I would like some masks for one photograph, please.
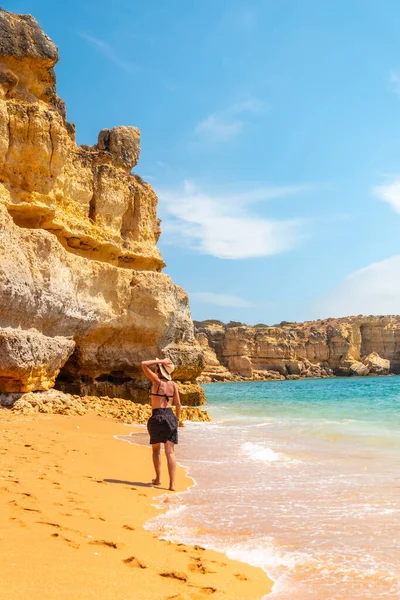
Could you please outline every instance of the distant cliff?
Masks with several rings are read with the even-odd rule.
[[[197,339],[203,347],[206,363],[206,367],[202,375],[202,381],[229,380],[233,378],[247,379],[318,377],[400,373],[400,316],[358,316],[349,318],[330,319],[300,323],[288,323],[284,322],[277,326],[248,326],[236,323],[225,324],[215,321],[195,322]]]
[[[156,243],[161,232],[156,213],[157,197],[151,186],[130,171],[138,163],[140,135],[138,128],[124,126],[101,130],[94,146],[77,146],[74,125],[67,121],[64,103],[57,95],[54,67],[58,60],[58,50],[31,15],[14,15],[0,8],[0,392],[25,392],[45,390],[54,387],[76,394],[103,395],[139,400],[147,400],[147,385],[140,366],[140,360],[167,355],[177,364],[176,380],[195,382],[203,367],[203,352],[195,340],[187,294],[160,270],[165,266]],[[186,386],[194,402],[195,389]]]

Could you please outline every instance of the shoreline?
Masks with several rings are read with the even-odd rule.
[[[2,566],[0,582],[4,596],[11,600],[18,600],[28,595],[33,600],[47,600],[77,598],[111,600],[133,597],[137,600],[168,598],[201,600],[205,594],[217,599],[239,597],[244,600],[259,600],[269,593],[273,584],[262,569],[228,559],[225,555],[197,546],[187,546],[162,540],[144,528],[145,523],[161,512],[154,505],[154,500],[160,498],[167,511],[175,496],[163,487],[151,487],[152,468],[150,448],[134,444],[116,444],[114,436],[126,434],[126,425],[90,413],[84,416],[70,416],[47,414],[17,415],[3,408],[0,412],[1,443],[0,450],[0,492],[4,508],[0,515],[0,559]],[[185,491],[194,481],[180,464],[177,470],[177,491]],[[166,466],[163,459],[163,473],[165,478]]]
[[[362,379],[364,380],[374,378],[383,378],[400,376],[400,373],[375,374],[371,373],[366,375],[335,375],[320,377],[293,377],[271,378],[267,378],[263,379],[259,378],[248,378],[216,380],[204,382],[198,382],[201,387],[207,385],[219,383],[224,384],[248,383],[265,382],[277,382],[282,383],[286,381],[313,381],[320,380],[322,381],[335,379],[336,380],[357,380]]]
[[[177,460],[177,467],[184,470],[186,478],[191,480],[191,485],[188,485],[185,489],[177,491],[179,495],[187,493],[193,488],[198,486],[196,479],[191,475],[189,473],[189,468]],[[264,567],[250,563],[250,562],[238,560],[238,562],[248,565],[253,568],[260,569],[263,571],[270,582],[271,586],[271,590],[260,599],[262,600],[266,599],[273,590],[273,588],[276,582]],[[201,542],[202,547],[212,552],[225,555],[230,560],[236,560],[229,557],[229,549],[225,552],[217,549],[210,545],[205,544]],[[147,447],[137,442],[131,441],[125,438],[132,436],[132,432],[127,436],[115,436],[116,440],[125,442],[131,445],[142,447]],[[177,541],[175,542],[162,537],[160,539],[176,545],[182,545],[182,542]],[[152,521],[153,517],[151,517],[148,521],[144,523],[144,528],[149,531],[153,530],[149,527],[145,527]],[[152,504],[157,510],[157,516],[159,516],[162,508],[156,504]],[[174,510],[174,506],[169,510]],[[168,508],[163,512],[168,512]]]

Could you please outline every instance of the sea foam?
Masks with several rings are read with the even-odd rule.
[[[285,458],[283,454],[276,452],[270,448],[266,446],[259,444],[251,442],[246,442],[241,445],[241,449],[244,454],[249,458],[265,462],[274,462]]]

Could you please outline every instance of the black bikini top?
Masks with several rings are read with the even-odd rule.
[[[173,399],[173,395],[170,396],[164,393],[165,394],[160,394],[158,393],[160,388],[161,383],[160,381],[157,389],[157,393],[152,393],[151,391],[151,396],[165,397],[168,403],[170,399]]]

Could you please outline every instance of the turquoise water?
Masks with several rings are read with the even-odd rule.
[[[375,427],[399,431],[400,423],[400,376],[390,377],[352,378],[288,381],[212,384],[204,386],[209,406],[217,416],[228,419],[245,418],[255,420],[266,415],[276,418],[317,421],[333,419],[335,421],[345,422],[350,419],[362,426],[369,423]]]
[[[177,451],[178,460],[186,466],[198,485],[170,500],[170,510],[149,523],[149,527],[170,540],[202,544],[225,552],[230,556],[264,568],[275,581],[274,592],[270,597],[275,599],[318,600],[322,599],[359,600],[400,597],[400,377],[391,377],[211,384],[204,386],[207,398],[207,409],[213,420],[210,424],[189,424],[182,430]],[[135,434],[132,441],[147,442],[147,435]]]

